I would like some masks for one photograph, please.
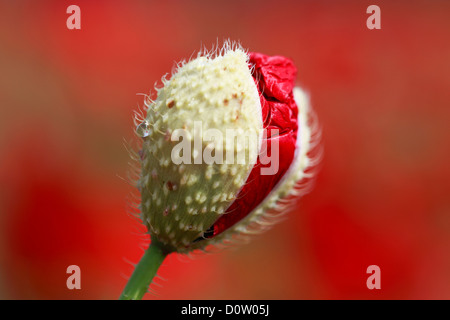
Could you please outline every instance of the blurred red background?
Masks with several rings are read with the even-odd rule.
[[[34,1],[0,1],[0,299],[117,299],[133,268],[126,261],[137,262],[141,255],[143,228],[127,215],[126,198],[130,188],[118,176],[126,176],[128,157],[122,141],[133,138],[132,113],[144,100],[135,93],[148,93],[163,74],[170,72],[175,62],[188,57],[202,45],[209,46],[226,38],[237,40],[252,51],[289,56],[297,63],[299,82],[309,93],[323,129],[324,157],[313,192],[303,198],[285,221],[246,245],[216,254],[199,256],[194,259],[173,255],[166,260],[159,274],[168,281],[158,280],[157,295],[146,295],[153,299],[450,299],[450,168],[448,164],[450,153],[450,37],[449,2],[445,1],[257,1],[171,1],[154,3],[145,1]],[[81,30],[68,30],[66,8],[73,3],[81,7]],[[368,30],[366,8],[373,3],[381,7],[381,30]],[[381,267],[381,290],[368,290],[366,268],[373,263]],[[81,267],[81,290],[68,290],[66,269],[71,263]]]

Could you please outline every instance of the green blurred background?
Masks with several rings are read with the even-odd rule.
[[[148,93],[163,74],[170,72],[175,62],[189,57],[203,45],[208,47],[227,38],[238,40],[251,51],[284,55],[293,59],[298,67],[298,81],[309,93],[323,129],[324,157],[314,191],[302,199],[286,220],[246,245],[215,254],[189,258],[172,254],[162,266],[155,295],[146,295],[152,299],[450,299],[450,166],[450,89],[450,2],[442,1],[259,1],[0,1],[0,299],[117,299],[133,268],[127,261],[137,262],[142,253],[144,229],[127,215],[126,199],[130,189],[120,178],[126,176],[128,156],[122,142],[133,138],[132,111],[143,105],[143,98],[135,93]],[[66,285],[66,267],[73,264],[81,267],[81,290],[67,290]],[[368,290],[366,268],[373,263],[381,267],[381,290]],[[81,30],[68,30],[66,9],[71,3],[81,7]],[[381,8],[381,30],[368,30],[366,8],[375,3]]]

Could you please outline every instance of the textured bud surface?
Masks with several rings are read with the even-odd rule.
[[[260,140],[251,138],[245,145],[227,143],[226,139],[235,139],[227,134],[226,129],[255,132],[257,136],[263,128],[260,99],[248,63],[248,54],[238,47],[215,57],[201,56],[179,67],[170,80],[163,80],[164,86],[158,90],[157,100],[148,102],[148,111],[143,126],[137,130],[144,130],[142,151],[141,176],[138,183],[141,194],[141,217],[153,238],[154,236],[171,251],[187,252],[194,248],[207,245],[200,242],[195,246],[195,241],[225,212],[245,183],[258,155]],[[225,139],[221,142],[214,141],[214,148],[222,148],[225,156],[228,146],[232,145],[245,154],[245,164],[226,161],[222,164],[197,161],[211,141],[204,136],[208,129],[215,129],[220,131]],[[172,156],[172,151],[179,141],[172,141],[173,131],[182,129],[186,131],[190,140],[202,141],[201,149],[196,148],[193,141],[191,163],[174,164]],[[200,127],[195,126],[195,121],[201,121]]]
[[[247,53],[239,46],[228,42],[219,52],[199,54],[197,58],[179,65],[169,80],[163,79],[163,87],[157,90],[156,101],[146,100],[147,112],[142,122],[137,126],[137,134],[144,140],[140,152],[140,173],[138,185],[141,195],[140,211],[142,219],[154,241],[166,252],[179,252],[184,253],[222,243],[229,243],[265,229],[279,219],[296,196],[304,194],[309,186],[313,173],[310,169],[318,162],[311,158],[310,151],[320,134],[311,122],[311,112],[306,94],[299,88],[294,88],[297,69],[290,59],[280,56],[269,56],[258,53]],[[270,174],[263,170],[275,168]]]

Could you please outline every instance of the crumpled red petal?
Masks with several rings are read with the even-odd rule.
[[[285,174],[292,162],[295,154],[298,126],[297,120],[298,110],[293,94],[297,69],[290,59],[280,56],[269,56],[259,53],[249,53],[250,58],[249,62],[254,69],[252,75],[259,91],[262,110],[262,116],[266,135],[263,142],[263,146],[267,146],[267,156],[271,157],[272,143],[278,143],[279,149],[279,164],[278,171],[273,175],[261,175],[261,167],[271,167],[270,163],[266,163],[260,154],[245,184],[240,191],[236,199],[227,210],[214,224],[204,236],[213,237],[223,232],[244,218],[263,201]],[[274,135],[273,129],[278,129],[278,134]]]

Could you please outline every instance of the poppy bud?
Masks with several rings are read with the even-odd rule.
[[[303,92],[295,86],[296,68],[291,60],[280,56],[271,57],[257,53],[248,53],[237,45],[226,43],[223,49],[214,53],[201,53],[193,60],[180,64],[168,80],[163,79],[163,86],[157,90],[157,100],[146,100],[147,113],[136,131],[143,141],[140,157],[141,172],[138,185],[141,195],[141,219],[147,227],[153,241],[157,241],[167,252],[187,252],[232,239],[236,236],[255,232],[265,228],[277,211],[286,211],[284,201],[299,192],[298,186],[309,177],[306,171],[314,165],[309,156],[313,134],[310,124],[308,102]]]

